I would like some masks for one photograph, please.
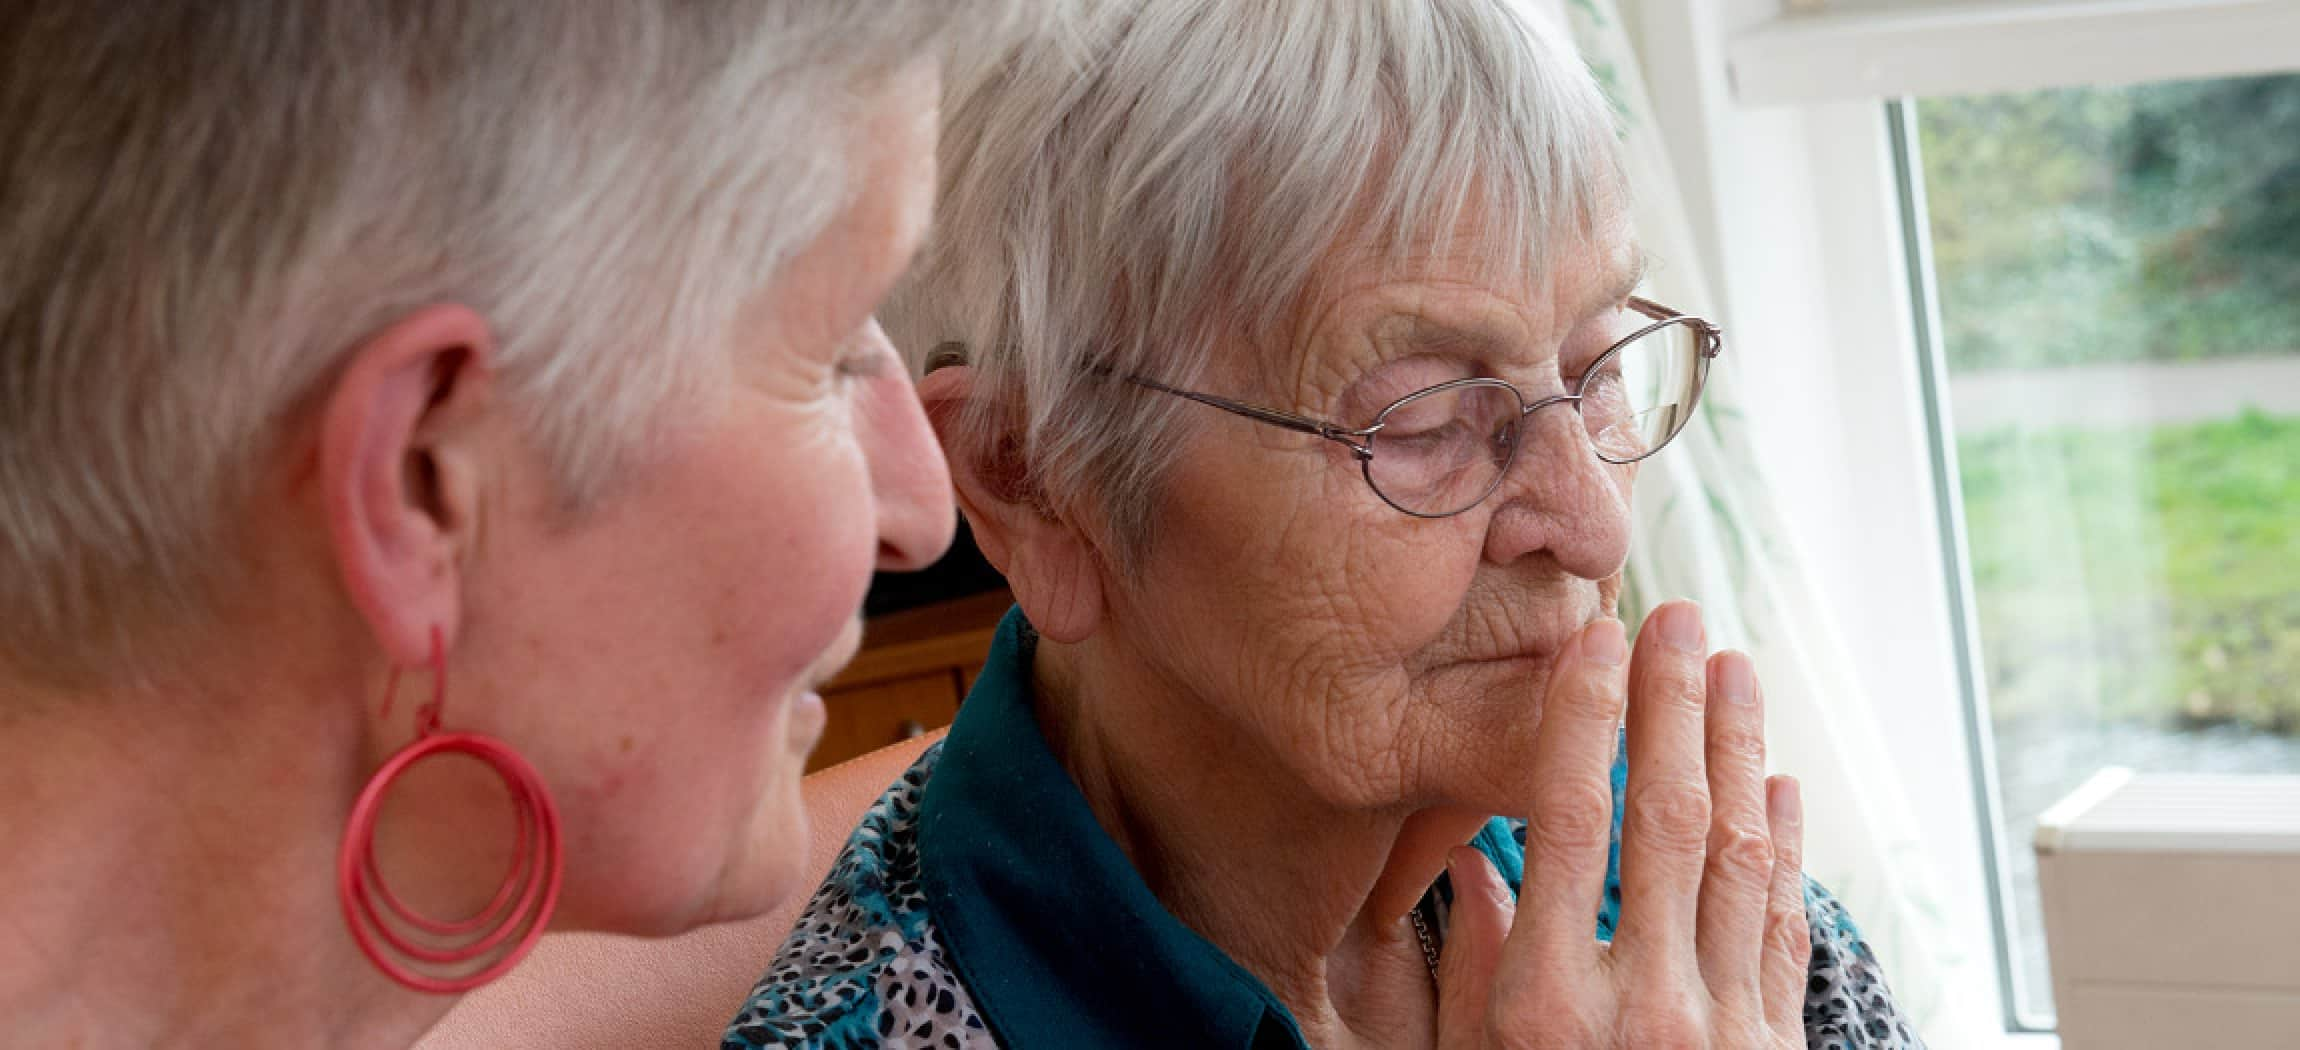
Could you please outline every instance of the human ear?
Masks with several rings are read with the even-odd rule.
[[[1051,509],[1030,473],[1020,433],[1002,426],[990,435],[966,433],[958,424],[976,391],[976,372],[966,364],[951,364],[936,368],[921,380],[918,391],[948,458],[959,505],[985,558],[1001,572],[1033,627],[1044,637],[1061,644],[1082,641],[1095,631],[1103,610],[1101,563],[1083,530]],[[1006,412],[994,417],[1005,423]]]
[[[440,304],[404,316],[362,341],[321,401],[318,443],[320,495],[333,553],[348,592],[388,658],[405,667],[428,662],[433,628],[452,640],[460,617],[461,556],[471,545],[479,519],[480,470],[485,459],[478,425],[492,405],[492,336],[484,318],[462,306]]]

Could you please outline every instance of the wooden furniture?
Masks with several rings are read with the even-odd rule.
[[[866,628],[864,646],[850,666],[822,690],[828,715],[823,737],[809,761],[810,773],[947,725],[982,665],[998,622],[1014,601],[1008,592],[1000,590],[872,618]]]

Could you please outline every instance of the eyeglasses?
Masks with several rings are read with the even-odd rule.
[[[1538,409],[1562,402],[1575,406],[1599,459],[1626,465],[1650,456],[1675,437],[1692,417],[1711,362],[1723,352],[1722,330],[1711,322],[1634,297],[1626,305],[1652,322],[1609,347],[1574,383],[1572,392],[1528,403],[1519,389],[1500,379],[1473,378],[1450,381],[1405,395],[1382,409],[1368,426],[1354,428],[1135,378],[1130,382],[1262,422],[1341,443],[1351,450],[1374,494],[1397,510],[1416,517],[1444,519],[1476,507],[1497,488],[1521,445],[1525,419]]]

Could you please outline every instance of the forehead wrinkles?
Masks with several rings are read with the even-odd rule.
[[[1267,310],[1263,324],[1247,324],[1255,350],[1247,361],[1214,363],[1234,382],[1255,384],[1266,396],[1303,397],[1334,392],[1347,382],[1330,373],[1349,364],[1333,359],[1332,347],[1365,338],[1347,334],[1352,320],[1363,334],[1378,310],[1360,304],[1390,300],[1394,313],[1447,324],[1492,324],[1491,313],[1515,314],[1514,340],[1521,349],[1563,339],[1560,312],[1577,312],[1602,284],[1618,270],[1619,243],[1629,239],[1631,217],[1622,189],[1603,179],[1570,196],[1579,202],[1535,229],[1490,221],[1510,204],[1489,185],[1471,185],[1459,210],[1429,216],[1437,225],[1383,223],[1374,197],[1362,194],[1343,229],[1308,272],[1306,282],[1287,304],[1238,303],[1241,311]],[[1515,239],[1529,235],[1547,250],[1531,252]]]
[[[1628,271],[1641,270],[1643,260],[1626,207],[1610,194],[1585,229],[1555,231],[1561,249],[1541,275],[1499,273],[1494,254],[1470,239],[1452,239],[1437,248],[1391,256],[1374,245],[1346,241],[1336,247],[1342,263],[1321,268],[1295,306],[1284,311],[1294,322],[1259,326],[1264,335],[1239,334],[1234,344],[1247,351],[1215,363],[1215,372],[1237,388],[1306,413],[1323,410],[1370,365],[1405,356],[1446,329],[1463,329],[1528,365],[1549,358],[1569,333],[1565,328],[1619,297],[1613,293]]]
[[[1514,300],[1477,281],[1431,276],[1360,285],[1331,297],[1296,344],[1288,367],[1276,377],[1279,392],[1319,405],[1327,403],[1371,366],[1420,351],[1449,349],[1448,343],[1487,345],[1496,353],[1535,354],[1555,340],[1543,338],[1553,326],[1556,311],[1548,296]]]

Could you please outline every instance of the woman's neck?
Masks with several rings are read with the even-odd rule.
[[[364,960],[344,930],[334,886],[335,847],[362,776],[354,728],[295,721],[294,712],[325,706],[291,701],[269,708],[265,719],[229,717],[251,697],[213,703],[172,683],[167,695],[59,697],[29,703],[0,684],[0,706],[17,712],[0,725],[0,771],[0,910],[0,1012],[23,1045],[101,1047],[150,1045],[408,1047],[453,1001],[399,989]]]
[[[1311,796],[1279,771],[1284,767],[1171,681],[1111,650],[1041,644],[1035,662],[1037,716],[1055,754],[1075,780],[1097,818],[1168,910],[1262,980],[1285,1003],[1314,1046],[1428,1046],[1434,1029],[1434,990],[1406,915],[1444,866],[1446,850],[1473,837],[1485,816],[1464,811],[1376,812],[1338,808]]]

